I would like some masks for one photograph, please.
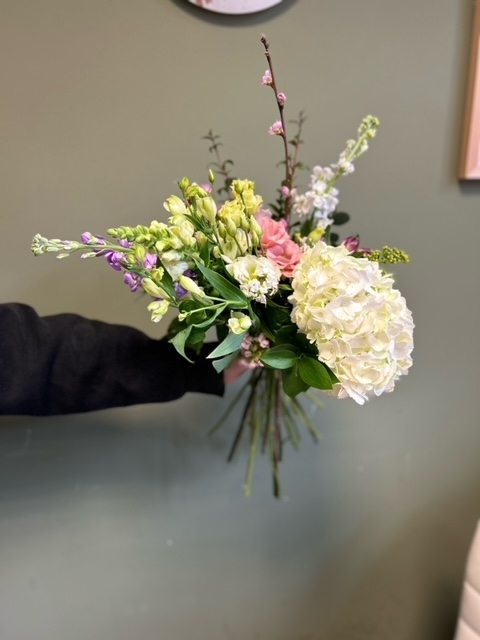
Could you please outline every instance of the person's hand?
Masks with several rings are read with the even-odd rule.
[[[246,360],[242,358],[236,360],[225,370],[224,375],[224,380],[225,384],[230,384],[234,382],[240,378],[246,371],[251,370]]]

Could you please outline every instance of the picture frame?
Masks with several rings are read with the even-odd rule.
[[[475,3],[470,59],[463,126],[458,178],[461,180],[480,180],[480,0]]]
[[[241,15],[259,12],[270,8],[282,2],[282,0],[189,0],[190,3],[212,12],[227,14]]]

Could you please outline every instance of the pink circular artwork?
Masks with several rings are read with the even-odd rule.
[[[283,0],[189,0],[190,3],[210,11],[225,14],[237,14],[237,15],[253,13],[265,10],[279,4]]]

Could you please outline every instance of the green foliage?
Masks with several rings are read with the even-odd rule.
[[[248,307],[248,300],[241,290],[223,276],[220,274],[204,266],[200,262],[196,261],[196,266],[205,278],[212,286],[226,301],[229,307],[239,309],[243,309]]]
[[[333,221],[332,224],[335,225],[339,226],[347,223],[350,219],[350,217],[348,213],[344,212],[336,212],[331,216]]]
[[[295,364],[299,357],[295,351],[295,346],[286,344],[273,347],[267,350],[260,358],[261,362],[275,369],[290,369]]]
[[[194,362],[186,355],[185,351],[186,343],[191,332],[193,327],[188,325],[186,328],[178,332],[174,337],[169,340],[173,345],[180,355],[181,355],[190,362]]]
[[[299,361],[297,361],[292,368],[283,371],[282,382],[284,392],[290,397],[292,398],[303,392],[307,391],[309,389],[309,385],[300,377],[298,369]]]
[[[213,366],[218,374],[227,368],[238,358],[240,354],[239,350],[237,350],[225,356],[213,361]]]
[[[234,352],[238,351],[245,336],[246,336],[247,332],[244,332],[239,334],[229,333],[223,341],[208,355],[208,359],[212,359],[217,358],[228,355]]]
[[[331,377],[327,368],[320,362],[316,359],[308,357],[304,357],[299,360],[298,367],[298,373],[302,380],[309,386],[324,390],[332,389],[333,386]]]

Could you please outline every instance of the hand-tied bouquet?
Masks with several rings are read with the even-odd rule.
[[[380,268],[381,263],[408,262],[407,254],[389,246],[377,251],[360,247],[358,236],[350,236],[340,242],[337,234],[331,233],[331,226],[348,221],[348,215],[337,211],[338,199],[337,180],[355,170],[353,162],[368,149],[368,141],[374,137],[380,121],[368,115],[359,126],[357,139],[348,141],[337,162],[327,167],[314,166],[309,187],[304,193],[296,187],[296,171],[303,166],[298,160],[303,114],[297,121],[297,134],[289,141],[284,113],[286,95],[278,90],[268,43],[261,37],[268,66],[260,83],[273,89],[279,116],[267,132],[283,140],[285,173],[276,203],[266,209],[251,180],[232,179],[229,174],[230,161],[220,161],[218,137],[209,132],[210,150],[217,154],[216,168],[225,183],[217,192],[230,192],[226,202],[214,197],[215,174],[209,169],[209,183],[201,185],[184,178],[178,182],[182,198],[172,194],[163,204],[170,215],[167,223],[154,220],[149,226],[120,227],[107,230],[113,242],[87,232],[79,241],[48,240],[37,233],[32,244],[33,253],[58,252],[59,259],[81,250],[83,258],[102,257],[121,274],[132,291],[145,291],[152,299],[148,306],[153,322],[159,322],[171,307],[179,311],[167,330],[169,339],[183,357],[202,348],[208,330],[214,326],[220,344],[208,355],[217,372],[250,370],[250,376],[224,417],[247,392],[245,407],[229,458],[233,457],[245,433],[250,435],[250,451],[244,492],[250,495],[254,462],[259,448],[268,452],[272,467],[274,495],[280,496],[279,465],[285,440],[298,449],[300,438],[297,422],[303,422],[316,440],[319,433],[298,397],[312,388],[362,404],[370,397],[393,391],[396,380],[412,366],[413,318],[391,275]]]

